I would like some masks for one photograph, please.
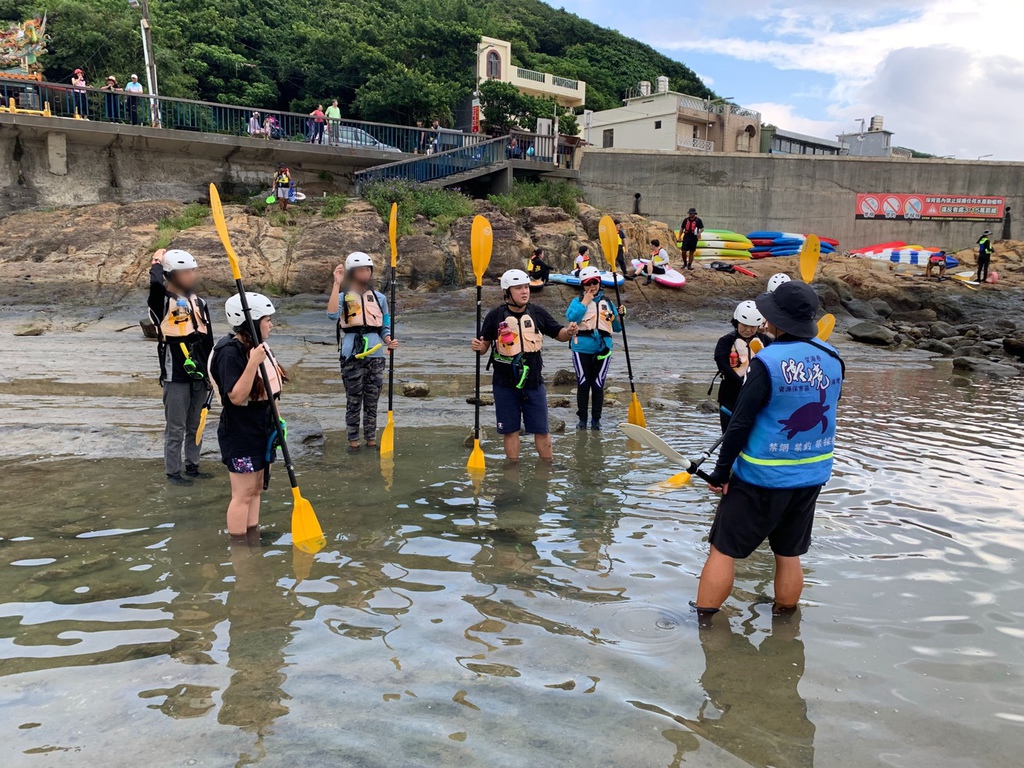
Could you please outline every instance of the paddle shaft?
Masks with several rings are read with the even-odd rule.
[[[392,265],[391,270],[390,301],[389,308],[390,318],[389,331],[391,340],[395,338],[395,319],[396,287],[397,269]],[[389,350],[388,393],[388,411],[393,412],[394,372],[394,350]]]
[[[628,377],[631,393],[635,394],[635,387],[627,339],[625,319],[622,312],[619,312],[619,320],[621,331],[624,352],[627,368]],[[616,309],[622,306],[621,297],[614,260],[612,263],[612,272],[616,298]]]
[[[292,488],[297,488],[298,484],[283,429],[278,404],[272,392],[270,379],[266,369],[266,362],[260,364],[260,373],[271,410],[276,421],[282,454],[289,479]],[[242,280],[239,276],[235,281],[246,322],[246,327],[254,343],[261,344],[262,340],[257,327],[252,318]]]
[[[474,437],[477,442],[480,438],[480,434],[481,362],[482,355],[477,352],[475,366],[475,408]],[[481,333],[482,319],[482,284],[478,278],[476,290],[477,295],[476,308],[476,337],[479,338]]]

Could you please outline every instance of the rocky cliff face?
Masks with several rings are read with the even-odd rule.
[[[183,205],[169,200],[126,204],[103,204],[62,210],[17,213],[0,220],[0,290],[9,300],[113,303],[133,289],[144,287],[161,220],[180,215]],[[382,269],[390,260],[386,226],[376,211],[364,201],[351,201],[339,217],[325,220],[316,210],[292,206],[286,223],[275,215],[255,215],[242,206],[226,206],[227,223],[248,285],[275,294],[321,293],[328,289],[332,270],[352,250],[366,251]],[[597,228],[601,212],[584,205],[576,218],[557,208],[529,208],[511,219],[491,205],[480,201],[477,209],[491,221],[495,245],[487,279],[494,282],[506,268],[522,267],[534,247],[544,247],[553,266],[568,271],[579,244],[588,243],[601,263]],[[469,251],[471,219],[467,216],[440,234],[426,218],[415,220],[412,233],[399,237],[398,275],[403,285],[421,292],[463,287],[474,283]],[[168,247],[182,248],[194,254],[200,263],[203,289],[210,293],[227,293],[234,289],[227,261],[210,217],[201,224],[174,234]],[[668,226],[636,216],[621,216],[631,244],[645,243],[654,237],[670,242]]]

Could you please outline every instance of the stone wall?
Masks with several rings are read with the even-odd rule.
[[[872,192],[990,195],[1004,195],[1015,216],[1024,215],[1024,163],[923,160],[902,161],[887,159],[811,156],[700,154],[588,148],[582,159],[580,184],[588,204],[624,212],[634,212],[635,193],[640,193],[640,213],[676,225],[690,206],[697,207],[707,227],[748,232],[762,230],[815,233],[840,239],[843,248],[854,248],[894,240],[959,249],[974,242],[986,226],[1000,235],[1002,223],[855,220],[856,194]],[[1015,224],[1013,235],[1018,237],[1022,228]]]

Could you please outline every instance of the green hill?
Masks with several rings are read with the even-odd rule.
[[[639,81],[667,74],[673,89],[700,96],[712,94],[691,70],[637,41],[535,0],[154,0],[149,3],[162,95],[306,112],[318,102],[338,97],[344,115],[407,124],[418,118],[448,117],[475,86],[475,47],[482,34],[512,41],[514,64],[588,82],[587,107],[596,110],[619,106],[624,92]],[[0,0],[0,18],[21,19],[34,10],[49,12],[50,53],[44,57],[46,79],[66,82],[75,67],[82,67],[90,84],[98,85],[110,73],[123,83],[131,72],[143,73],[138,11],[130,9],[125,0],[58,0],[52,2]]]

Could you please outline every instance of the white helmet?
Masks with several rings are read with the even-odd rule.
[[[273,315],[276,310],[271,300],[262,294],[246,291],[246,297],[253,323],[258,322],[262,317]],[[237,294],[229,298],[225,305],[225,311],[228,324],[233,328],[245,325],[246,321],[240,298]]]
[[[597,268],[592,266],[588,266],[580,270],[578,277],[581,283],[594,279],[600,279],[601,275],[601,271]]]
[[[501,278],[500,283],[502,290],[507,290],[514,286],[529,285],[530,279],[525,271],[518,269],[512,269],[505,272]]]
[[[734,313],[733,319],[745,325],[758,327],[764,324],[765,320],[756,305],[754,301],[749,300],[739,303]]]
[[[196,269],[198,265],[193,255],[186,251],[179,249],[166,250],[162,258],[162,265],[165,273],[179,270]]]
[[[777,273],[768,280],[767,287],[767,292],[772,293],[783,284],[791,281],[790,277],[784,273]]]
[[[345,261],[345,270],[347,272],[360,267],[368,267],[372,269],[374,265],[371,257],[367,253],[357,251],[349,254]]]

